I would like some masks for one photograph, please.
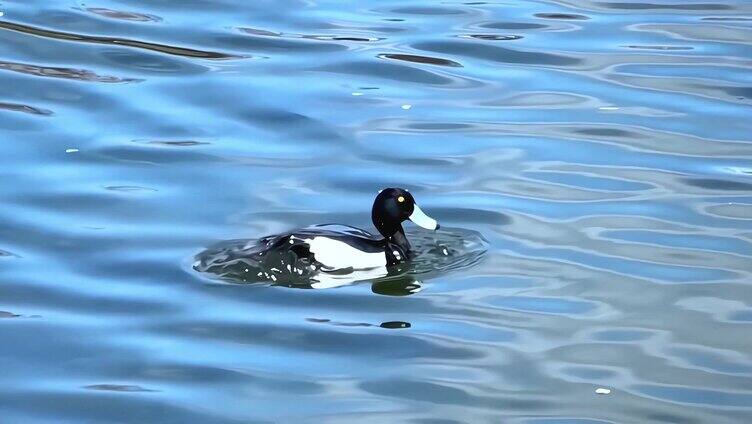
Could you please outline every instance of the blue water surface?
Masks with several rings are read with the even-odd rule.
[[[327,1],[323,0],[2,0],[0,22],[0,414],[2,423],[537,423],[747,423],[752,421],[752,3],[740,0]],[[336,222],[370,229],[370,207],[377,190],[387,186],[405,186],[442,226],[477,231],[489,242],[485,258],[471,266],[434,273],[420,281],[420,291],[365,282],[327,290],[304,290],[261,284],[234,284],[192,269],[194,257],[215,242],[258,237],[316,223]]]

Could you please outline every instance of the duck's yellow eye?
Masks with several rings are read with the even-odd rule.
[[[405,201],[405,198],[403,196],[399,196],[397,199],[397,201],[401,203]]]

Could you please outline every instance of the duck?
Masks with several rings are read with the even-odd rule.
[[[375,235],[360,228],[339,224],[319,224],[282,234],[267,236],[259,240],[259,245],[264,247],[262,251],[280,253],[293,252],[296,258],[312,268],[327,273],[369,270],[380,275],[388,267],[408,261],[414,256],[402,225],[407,220],[427,230],[437,230],[441,227],[438,222],[424,213],[418,205],[410,192],[406,189],[390,187],[380,190],[374,201],[371,212],[372,221],[379,234]]]

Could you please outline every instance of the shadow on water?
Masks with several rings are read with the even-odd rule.
[[[393,266],[359,270],[347,269],[327,272],[310,263],[304,258],[300,258],[290,249],[268,249],[265,238],[230,240],[219,243],[198,254],[192,268],[226,282],[242,284],[267,284],[292,288],[317,289],[338,287],[359,282],[371,281],[373,293],[395,296],[404,296],[420,291],[425,280],[447,273],[467,268],[476,264],[484,257],[487,247],[487,242],[480,233],[471,230],[443,228],[435,232],[407,232],[414,256],[411,261]]]

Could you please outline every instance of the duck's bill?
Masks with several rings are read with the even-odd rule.
[[[438,222],[428,216],[415,204],[413,213],[408,217],[412,222],[421,227],[430,230],[438,230],[439,226]]]

